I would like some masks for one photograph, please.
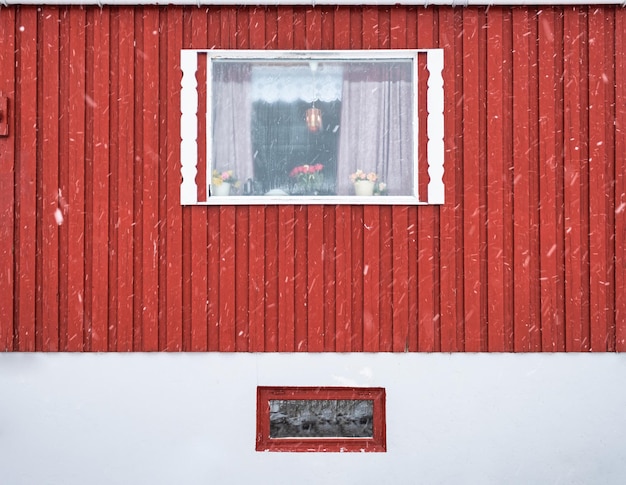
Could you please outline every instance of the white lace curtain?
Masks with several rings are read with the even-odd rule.
[[[252,105],[250,101],[250,65],[239,63],[216,63],[213,72],[213,118],[212,122],[213,134],[212,160],[214,169],[221,171],[232,170],[241,182],[254,177],[252,147],[250,132],[252,111]]]
[[[313,69],[307,65],[303,65],[288,67],[282,66],[255,66],[252,71],[252,80],[251,95],[252,101],[262,100],[271,103],[278,101],[291,102],[302,100],[311,104],[315,101],[330,102],[341,99],[342,85],[342,68],[338,65],[326,65]]]
[[[337,194],[342,195],[351,195],[353,191],[350,175],[358,169],[376,173],[381,181],[386,182],[390,195],[412,195],[414,177],[412,132],[413,107],[410,63],[396,64],[385,63],[383,64],[352,65],[344,74],[339,144],[337,183]]]

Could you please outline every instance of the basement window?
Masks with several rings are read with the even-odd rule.
[[[443,51],[439,49],[424,50],[314,51],[187,50],[181,52],[182,85],[181,96],[181,203],[186,204],[400,204],[443,204]]]
[[[380,388],[317,387],[257,387],[257,428],[256,451],[309,452],[386,452],[385,402],[385,390]]]

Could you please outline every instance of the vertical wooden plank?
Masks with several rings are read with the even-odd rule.
[[[134,24],[135,37],[134,42],[134,49],[135,53],[134,62],[133,90],[134,94],[134,125],[132,131],[132,140],[134,148],[134,187],[132,201],[133,212],[132,243],[134,249],[133,256],[132,280],[133,284],[133,336],[132,351],[141,351],[143,344],[143,329],[142,318],[143,274],[141,267],[143,260],[143,214],[144,210],[142,202],[144,176],[143,171],[143,145],[144,119],[143,115],[144,99],[143,85],[144,67],[143,24],[143,9],[139,7],[135,9]]]
[[[323,294],[322,298],[324,302],[323,309],[324,335],[324,351],[327,352],[335,351],[337,337],[336,306],[337,306],[336,293],[336,207],[330,206],[323,206],[323,244],[322,248],[323,270]]]
[[[142,294],[141,299],[142,351],[154,351],[158,350],[158,243],[158,221],[159,211],[158,207],[159,151],[159,131],[160,115],[158,94],[160,81],[159,76],[159,60],[161,56],[158,39],[159,31],[159,8],[147,6],[143,8],[143,136],[141,142],[143,146],[142,168],[143,172],[143,184],[141,198],[143,210],[142,233]]]
[[[69,66],[69,124],[68,140],[69,150],[68,182],[65,190],[69,211],[67,220],[68,232],[68,277],[67,300],[68,309],[67,332],[67,351],[79,351],[83,349],[84,313],[84,274],[85,254],[84,250],[85,226],[84,215],[85,193],[84,183],[85,175],[85,155],[84,150],[85,132],[85,12],[82,8],[69,9]],[[132,324],[132,313],[128,318]]]
[[[363,207],[363,352],[377,352],[379,348],[380,316],[380,242],[380,223],[378,207],[369,205]]]
[[[109,9],[97,9],[92,11],[93,19],[93,70],[92,74],[93,91],[90,95],[93,100],[93,144],[92,193],[93,203],[91,217],[92,221],[91,288],[91,321],[90,350],[100,352],[108,350],[108,293],[109,215],[109,148],[110,144],[109,131],[109,87],[110,53],[109,48],[110,30]]]
[[[249,15],[250,9],[238,9],[236,12],[236,41],[235,48],[240,49],[249,49],[250,25],[250,20]]]
[[[425,206],[418,211],[418,254],[417,258],[418,274],[418,306],[419,310],[418,325],[418,350],[426,352],[436,351],[439,347],[439,316],[436,310],[436,304],[435,300],[437,292],[435,286],[436,282],[434,273],[436,265],[434,246],[436,242],[437,225],[434,220],[435,207]]]
[[[59,205],[62,209],[65,222],[59,228],[59,251],[58,255],[59,269],[59,350],[67,351],[68,307],[67,303],[68,285],[68,228],[67,219],[69,215],[67,202],[68,168],[69,151],[67,134],[69,121],[68,109],[69,87],[68,76],[69,64],[68,60],[69,42],[69,13],[67,9],[62,9],[60,14],[61,20],[59,24],[60,31],[59,38],[59,119],[59,142],[58,193]]]
[[[235,48],[236,44],[236,30],[237,26],[236,21],[236,7],[229,5],[220,8],[221,21],[220,38],[220,45],[225,49]]]
[[[278,349],[278,211],[276,206],[266,208],[265,215],[265,286],[264,290],[265,324],[264,350],[270,352],[276,352]]]
[[[513,34],[512,13],[510,9],[503,9],[503,51],[505,55],[502,68],[504,72],[503,93],[503,108],[504,118],[503,133],[510,135],[503,137],[504,168],[503,177],[504,192],[503,197],[503,245],[504,261],[503,266],[504,288],[504,347],[507,352],[514,351],[514,277],[513,270],[514,248],[513,205],[514,183],[513,160],[513,138],[515,132],[512,117],[513,79],[512,75],[513,69]]]
[[[254,352],[259,352],[265,349],[264,341],[265,329],[264,296],[265,279],[264,266],[265,243],[264,238],[264,233],[265,227],[261,222],[265,217],[265,210],[263,206],[254,206],[250,208],[250,223],[249,266],[250,270],[249,297],[250,327],[250,350]]]
[[[315,7],[307,7],[305,10],[305,23],[306,27],[305,36],[305,49],[317,50],[321,48],[321,37],[322,31],[321,26],[322,18],[320,9]]]
[[[537,77],[534,61],[537,57],[536,42],[536,22],[533,18],[534,12],[524,9],[515,9],[513,13],[513,57],[513,124],[515,128],[515,136],[513,141],[514,185],[514,264],[514,351],[537,351],[541,349],[540,334],[540,319],[538,313],[538,254],[536,244],[538,237],[537,203],[538,193],[536,189],[538,157],[537,141],[532,123],[537,119]]]
[[[419,318],[419,286],[418,265],[417,261],[419,252],[418,231],[418,207],[411,207],[407,215],[407,221],[408,257],[407,261],[408,271],[408,286],[409,290],[408,297],[408,319],[407,344],[404,351],[416,352],[418,349],[418,336],[419,330],[418,326]]]
[[[391,35],[390,24],[390,10],[388,6],[384,5],[380,5],[377,7],[378,11],[378,48],[382,49],[386,49],[390,48]]]
[[[42,274],[46,276],[40,282],[42,289],[41,295],[42,303],[41,325],[43,333],[41,351],[57,351],[59,347],[59,305],[58,301],[59,283],[59,226],[64,220],[63,207],[59,207],[59,182],[58,178],[59,154],[59,25],[60,20],[58,7],[46,7],[43,11],[41,17],[42,38],[44,39],[41,58],[42,70],[45,74],[42,78],[42,103],[41,142],[44,148],[41,149],[42,163],[42,244]],[[107,98],[105,106],[109,105]],[[108,293],[105,288],[104,295]],[[107,225],[105,220],[105,230]]]
[[[160,101],[167,116],[166,157],[163,167],[166,185],[165,189],[167,200],[169,201],[165,215],[166,272],[166,349],[170,351],[181,351],[183,346],[182,329],[182,283],[183,279],[182,270],[182,208],[180,204],[172,202],[180,200],[180,186],[181,182],[180,165],[180,93],[181,86],[180,53],[183,36],[183,22],[182,9],[170,8],[166,11],[167,21],[167,70],[168,74],[166,79],[168,96]]]
[[[84,135],[85,139],[84,150],[84,175],[85,199],[83,211],[84,215],[84,234],[85,238],[84,245],[85,262],[84,269],[84,302],[83,351],[91,351],[93,330],[93,309],[94,249],[94,221],[93,217],[94,201],[93,189],[94,185],[94,144],[95,134],[93,104],[94,81],[92,74],[94,70],[94,30],[87,28],[85,34],[85,128]],[[90,26],[94,24],[93,10],[87,8],[85,23]]]
[[[352,321],[351,350],[354,352],[364,351],[364,328],[365,316],[364,301],[365,297],[364,286],[364,277],[366,270],[364,258],[364,246],[365,248],[364,235],[365,228],[364,219],[364,206],[353,206],[351,212],[352,219],[351,224],[352,229],[351,236],[351,256],[352,278]]]
[[[167,104],[164,100],[168,97],[168,62],[166,58],[168,54],[168,30],[167,11],[163,9],[159,13],[159,33],[158,40],[160,52],[162,52],[163,58],[159,63],[159,75],[160,79],[158,95],[160,103],[160,112],[158,158],[158,265],[158,287],[157,291],[159,304],[158,313],[158,350],[164,352],[167,348],[167,262],[167,229],[166,224],[168,203],[167,198],[167,175],[166,171],[167,159],[167,137],[168,121]]]
[[[559,57],[557,14],[553,8],[542,10],[539,16],[539,109],[540,168],[539,177],[540,197],[541,295],[541,308],[542,350],[548,351],[564,350],[562,277],[561,270],[562,252],[560,248],[560,231],[562,204],[561,156],[559,134],[562,129],[558,113],[561,109],[561,91],[559,85],[560,74],[558,65]]]
[[[203,319],[201,306],[196,301],[195,313],[191,326],[192,346],[197,344],[197,350],[208,345],[205,350],[212,351],[219,351],[220,324],[219,317],[220,303],[219,298],[221,261],[220,260],[220,238],[221,228],[219,224],[220,207],[209,207],[207,224],[208,236],[206,243],[206,249],[201,250],[197,244],[192,244],[190,254],[201,251],[198,255],[200,270],[205,276],[203,280],[198,279],[197,284],[193,286],[192,298],[196,297],[195,291],[204,296],[204,308],[205,314]],[[205,335],[202,329],[203,324],[206,329]],[[203,343],[204,339],[208,339],[208,344]],[[203,284],[208,288],[200,289]],[[207,266],[210,265],[206,276]]]
[[[16,301],[14,297],[14,254],[15,200],[14,196],[15,174],[15,139],[16,124],[12,121],[16,118],[10,115],[8,123],[9,136],[5,138],[0,138],[0,269],[0,313],[3,317],[0,322],[0,351],[6,351],[13,350],[14,331],[13,326]],[[15,74],[14,67],[16,63],[16,40],[15,36],[16,20],[16,8],[4,8],[0,20],[0,89],[9,100],[9,112],[13,113],[16,107]]]
[[[324,350],[324,264],[324,248],[323,207],[318,205],[312,205],[307,208],[308,221],[307,234],[307,251],[306,255],[307,263],[307,351],[312,352],[320,352]]]
[[[401,283],[394,281],[394,256],[393,252],[394,242],[394,230],[395,219],[393,219],[393,210],[391,206],[383,206],[379,208],[380,228],[379,236],[380,238],[380,247],[379,294],[378,298],[379,302],[379,330],[378,343],[380,352],[389,352],[393,350],[393,333],[394,293],[401,287]]]
[[[505,108],[504,76],[505,60],[503,49],[503,9],[498,7],[491,7],[487,16],[487,90],[489,94],[487,100],[487,142],[488,186],[487,190],[488,216],[488,263],[489,269],[487,293],[488,297],[488,351],[501,352],[505,351],[505,335],[504,326],[506,319],[505,310],[507,290],[505,278],[504,226],[505,185],[507,178],[506,154],[504,148],[504,139],[512,135],[504,130]]]
[[[16,351],[35,351],[35,290],[36,214],[36,160],[37,132],[32,128],[37,115],[37,47],[37,10],[33,7],[20,7],[16,20],[20,27],[16,37],[16,47],[18,54],[15,67],[11,66],[11,71],[15,70],[17,88],[15,99],[14,112],[16,116],[15,137],[16,144],[15,159],[15,241],[9,245],[14,248],[14,259],[16,280],[15,285]],[[12,184],[8,190],[14,190]]]
[[[308,274],[308,247],[309,243],[308,236],[308,225],[307,210],[306,206],[296,206],[295,211],[294,245],[295,249],[295,260],[294,271],[295,275],[294,288],[294,316],[295,322],[294,335],[296,351],[303,352],[308,351],[308,286],[307,282]]]
[[[110,51],[111,55],[110,66],[110,80],[109,87],[110,91],[109,114],[110,137],[109,182],[109,221],[108,225],[109,243],[110,248],[108,270],[109,279],[108,284],[109,302],[108,319],[111,323],[108,328],[108,351],[117,351],[117,318],[119,302],[118,281],[117,277],[118,271],[118,262],[117,239],[119,218],[118,197],[118,170],[119,148],[118,141],[119,135],[118,131],[119,123],[119,106],[117,102],[119,98],[119,44],[118,40],[119,24],[119,9],[110,14]],[[180,197],[180,188],[177,196]]]
[[[133,210],[134,175],[134,145],[132,137],[134,130],[134,34],[134,12],[132,8],[123,7],[119,9],[119,16],[117,72],[117,100],[118,124],[116,128],[118,157],[117,166],[116,194],[117,218],[115,222],[116,234],[117,273],[114,282],[117,290],[116,351],[131,351],[133,347],[133,305],[134,301],[133,284],[133,227],[134,223]]]
[[[478,54],[480,47],[478,40],[479,21],[477,10],[463,10],[463,50],[464,54],[463,69],[463,124],[464,142],[463,149],[464,233],[463,238],[465,286],[464,304],[465,310],[465,351],[481,351],[481,326],[480,303],[484,289],[481,284],[480,257],[480,202],[479,198],[480,188],[480,174],[479,167],[480,141],[479,99],[476,95],[479,91],[479,73]]]
[[[335,248],[336,254],[335,272],[336,282],[336,337],[335,350],[338,352],[348,352],[351,350],[352,320],[353,322],[351,302],[352,300],[351,292],[353,275],[351,261],[351,222],[350,209],[347,205],[337,206],[336,221],[336,244]]]
[[[407,207],[393,207],[391,252],[393,259],[393,268],[392,273],[393,277],[392,318],[392,330],[393,334],[391,351],[400,352],[408,350],[409,342],[409,332],[408,328],[409,318],[409,291],[414,291],[409,285],[409,267],[406,263],[409,259],[409,220]]]
[[[353,23],[352,28],[353,35],[358,35],[361,39],[360,48],[365,49],[373,49],[378,48],[378,36],[379,32],[378,15],[378,11],[377,7],[368,5],[363,7],[360,13],[361,20],[360,25]],[[353,14],[359,16],[359,12],[356,8]]]
[[[615,291],[616,352],[626,352],[626,298],[620,295],[620,289],[626,288],[626,61],[623,55],[615,55],[616,104],[615,174],[616,178],[615,192],[616,196],[615,205]],[[626,45],[626,9],[617,9],[615,13],[615,45],[618,47]]]
[[[589,348],[587,317],[588,319],[588,301],[584,294],[586,268],[588,261],[588,203],[583,202],[588,182],[586,162],[587,154],[586,141],[587,133],[586,118],[587,120],[586,81],[587,73],[582,69],[587,60],[585,54],[586,22],[578,7],[567,7],[564,12],[564,128],[565,151],[564,155],[565,245],[565,303],[566,351],[585,351]]]
[[[607,86],[607,95],[605,113],[605,141],[607,148],[607,157],[605,171],[608,183],[606,187],[605,198],[605,204],[607,215],[607,227],[605,228],[607,241],[607,250],[605,254],[607,265],[606,281],[607,299],[608,303],[604,310],[604,314],[607,324],[607,351],[615,353],[615,333],[616,329],[615,312],[615,302],[617,294],[622,295],[622,287],[616,294],[615,277],[616,248],[615,244],[615,214],[616,207],[615,178],[616,154],[615,149],[616,137],[615,128],[616,124],[615,113],[616,106],[615,79],[615,60],[617,55],[621,55],[621,49],[616,50],[615,43],[616,32],[615,27],[615,8],[605,7],[605,24],[604,31],[605,39],[604,62],[607,81],[603,78]]]
[[[602,7],[596,7],[589,11],[589,42],[592,47],[589,58],[589,184],[590,198],[589,202],[590,212],[590,272],[591,350],[600,352],[609,350],[610,342],[609,335],[612,318],[611,313],[612,302],[610,296],[612,284],[610,275],[611,253],[611,240],[612,172],[612,156],[610,149],[612,140],[608,130],[614,129],[610,120],[610,112],[612,77],[612,70],[605,58],[605,52],[609,49],[610,37],[604,30],[611,27],[606,20],[606,10]]]
[[[389,12],[390,18],[390,47],[393,49],[411,48],[407,42],[407,33],[408,35],[407,22],[408,9],[406,6],[396,5],[391,7]]]
[[[244,352],[249,350],[249,339],[250,335],[249,322],[249,280],[250,276],[249,259],[249,230],[250,226],[249,211],[249,207],[237,207],[235,214],[235,298],[235,351]]]
[[[445,67],[443,72],[445,95],[444,99],[445,133],[444,137],[445,149],[445,166],[444,179],[446,204],[440,208],[440,269],[439,273],[440,295],[441,351],[449,352],[462,350],[457,339],[457,313],[462,306],[462,279],[457,268],[456,248],[459,243],[462,225],[460,208],[461,203],[457,189],[457,179],[460,175],[461,165],[456,161],[460,159],[460,143],[457,144],[455,139],[460,131],[455,131],[459,125],[456,107],[461,95],[460,77],[457,73],[461,63],[456,60],[462,51],[459,45],[461,39],[455,34],[456,30],[455,25],[459,16],[453,9],[444,9],[440,11],[439,36],[439,47],[443,48],[445,53],[444,63]]]
[[[320,44],[322,50],[330,50],[334,48],[334,32],[335,26],[334,19],[334,15],[336,11],[336,7],[326,5],[321,7],[321,40]]]
[[[236,274],[235,261],[235,214],[234,207],[230,206],[220,210],[220,229],[219,250],[220,254],[219,273],[219,350],[222,352],[231,352],[235,350],[235,278]]]

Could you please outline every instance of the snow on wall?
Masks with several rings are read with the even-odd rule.
[[[588,483],[619,484],[626,473],[626,387],[626,356],[619,354],[226,354],[211,353],[59,354],[0,353],[0,467],[3,483],[14,485],[31,484],[215,484],[444,483],[467,484]],[[330,385],[384,386],[387,394],[387,453],[262,453],[254,452],[256,385]]]

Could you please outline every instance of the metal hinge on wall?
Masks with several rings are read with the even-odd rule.
[[[9,107],[8,97],[3,95],[3,94],[0,90],[0,137],[7,137],[9,134],[8,107]]]

